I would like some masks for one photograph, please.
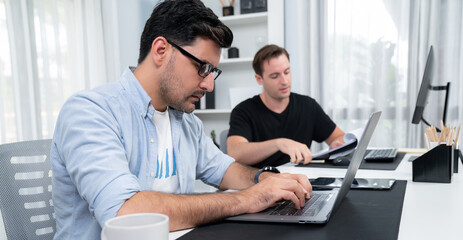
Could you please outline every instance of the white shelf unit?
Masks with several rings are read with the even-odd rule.
[[[252,64],[253,58],[249,57],[244,57],[246,58],[238,58],[226,59],[222,59],[219,64],[221,66],[225,65],[240,64],[244,64],[248,65]]]
[[[261,22],[259,23],[266,23],[268,18],[268,12],[261,12],[259,13],[254,13],[230,16],[220,17],[220,19],[223,23],[229,27],[237,26],[245,24],[249,24]]]
[[[252,63],[255,53],[263,46],[267,44],[276,44],[284,47],[284,0],[267,0],[267,12],[263,12],[246,14],[240,14],[240,1],[235,1],[234,9],[235,15],[222,17],[222,7],[219,0],[203,0],[204,4],[215,12],[219,19],[233,31],[234,37],[232,47],[237,47],[239,50],[239,58],[227,58],[227,49],[223,50],[222,57],[218,66],[223,72],[215,82],[215,107],[218,109],[199,110],[195,110],[195,114],[203,121],[205,133],[209,136],[211,131],[215,130],[218,137],[221,131],[228,129],[229,125],[229,117],[231,110],[229,88],[260,88],[254,77],[254,72],[252,68]]]
[[[197,115],[206,114],[227,114],[231,113],[231,109],[198,109],[193,112]]]

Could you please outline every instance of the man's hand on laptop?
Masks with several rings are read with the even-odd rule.
[[[290,157],[290,161],[291,163],[295,163],[297,164],[302,163],[305,165],[311,162],[312,158],[312,154],[310,150],[307,145],[290,139],[284,138],[279,138],[277,142],[278,150],[286,154]]]
[[[271,206],[276,202],[282,200],[288,200],[292,201],[297,209],[303,208],[306,199],[310,198],[312,187],[306,175],[296,174],[282,173],[280,174],[268,174],[265,179],[262,180],[257,184],[241,192],[241,194],[245,197],[243,201],[248,206],[247,213],[254,213],[262,211]]]

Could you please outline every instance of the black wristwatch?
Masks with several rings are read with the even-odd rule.
[[[280,172],[276,167],[270,166],[266,166],[264,167],[257,172],[254,178],[254,181],[256,185],[258,182],[259,177],[262,172],[267,172],[280,173]]]

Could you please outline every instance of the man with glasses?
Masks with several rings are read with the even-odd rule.
[[[213,79],[216,80],[219,75],[220,75],[222,71],[220,69],[216,68],[211,64],[200,60],[182,48],[172,42],[167,40],[168,44],[169,43],[177,49],[183,54],[188,57],[200,64],[198,70],[198,75],[204,78],[206,77],[211,73],[213,73]]]
[[[163,213],[169,216],[171,230],[188,228],[229,216],[260,211],[283,199],[294,201],[296,209],[303,206],[305,198],[310,196],[311,188],[306,175],[276,174],[277,170],[270,168],[259,170],[236,163],[232,158],[222,153],[204,133],[201,121],[192,114],[195,104],[205,93],[213,90],[214,80],[222,73],[218,68],[221,47],[230,47],[233,37],[232,33],[200,0],[167,0],[156,6],[146,23],[141,39],[138,66],[126,69],[119,81],[91,90],[82,91],[71,97],[63,106],[56,125],[51,152],[51,159],[53,167],[53,200],[57,224],[56,239],[98,239],[105,222],[112,217],[139,212],[152,212]],[[195,179],[200,179],[204,182],[222,189],[238,189],[242,192],[188,195],[193,192]]]

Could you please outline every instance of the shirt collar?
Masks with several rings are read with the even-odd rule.
[[[144,117],[148,117],[152,118],[154,112],[154,108],[151,104],[151,99],[147,93],[133,73],[136,67],[128,67],[123,73],[121,77],[121,83],[123,87],[128,93],[129,97],[134,104],[134,106],[140,114]],[[181,120],[183,116],[183,112],[174,109],[169,107],[170,108],[169,112],[178,120]]]
[[[130,99],[133,102],[136,109],[143,117],[147,116],[149,111],[151,99],[138,80],[133,73],[136,67],[128,67],[123,73],[121,77],[121,83],[123,87],[127,92]]]

